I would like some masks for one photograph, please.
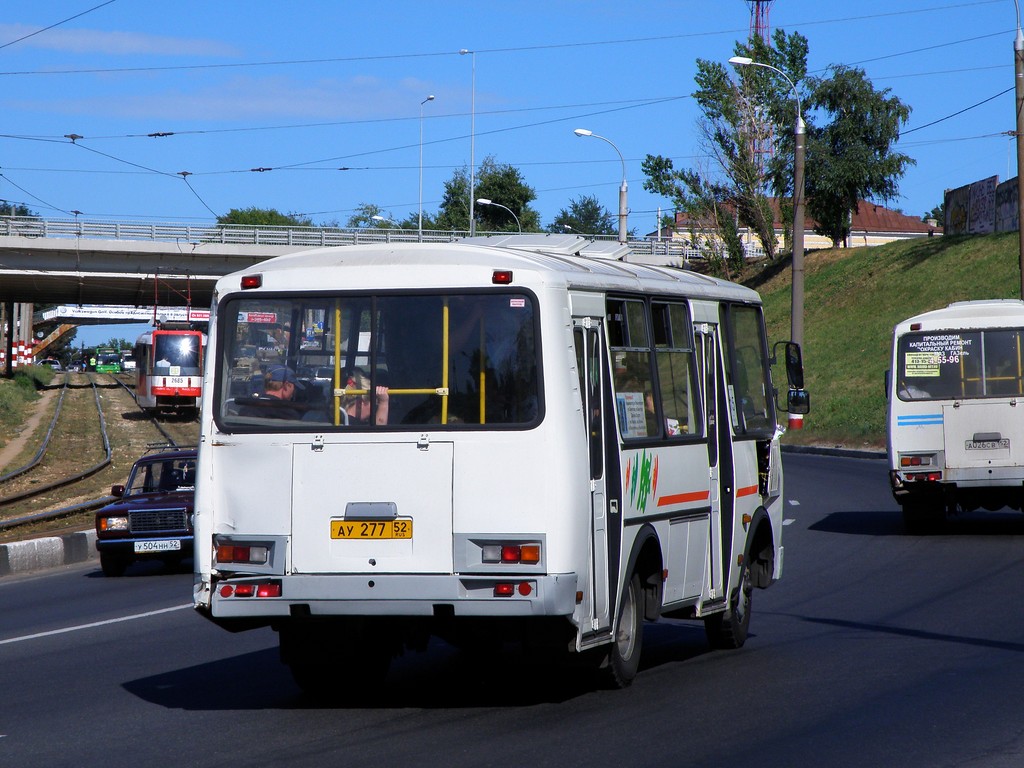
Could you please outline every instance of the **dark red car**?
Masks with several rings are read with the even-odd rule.
[[[193,513],[197,451],[193,448],[168,450],[149,454],[137,460],[125,485],[114,485],[110,493],[119,499],[96,512],[97,547],[103,573],[108,576],[120,576],[133,561],[143,559],[161,559],[171,565],[176,565],[193,551]]]

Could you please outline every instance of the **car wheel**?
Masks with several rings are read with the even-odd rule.
[[[705,617],[705,631],[709,642],[715,649],[735,649],[743,646],[748,635],[752,603],[752,583],[749,570],[745,561],[741,566],[740,580],[737,589],[733,591],[729,607],[726,611]]]

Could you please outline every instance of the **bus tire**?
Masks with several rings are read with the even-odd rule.
[[[716,649],[736,649],[743,646],[748,635],[752,604],[752,582],[749,569],[744,559],[741,569],[739,584],[732,594],[728,610],[705,617],[704,622],[706,635],[711,646]]]
[[[612,643],[608,652],[606,662],[602,667],[606,684],[613,688],[624,688],[629,686],[637,674],[642,647],[643,635],[643,592],[639,575],[634,573],[627,584],[621,600]]]

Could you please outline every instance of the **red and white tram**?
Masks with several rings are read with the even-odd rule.
[[[202,331],[186,328],[169,328],[165,326],[146,331],[136,341],[134,356],[137,362],[137,375],[136,398],[140,407],[147,412],[197,412],[201,404],[203,355],[206,343],[206,335]]]

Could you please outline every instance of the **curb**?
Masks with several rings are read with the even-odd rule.
[[[4,544],[0,544],[0,577],[13,574],[39,570],[84,562],[99,558],[95,545],[96,536],[95,531],[87,530],[71,533]]]
[[[791,453],[832,456],[837,457],[882,460],[887,459],[887,452],[883,450],[849,449],[837,447],[792,444],[794,445],[784,445],[780,446],[783,453]]]

